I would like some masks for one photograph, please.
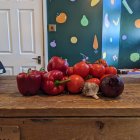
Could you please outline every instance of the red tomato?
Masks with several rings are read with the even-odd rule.
[[[94,63],[99,64],[105,65],[103,66],[105,67],[109,66],[108,65],[106,61],[107,60],[101,59],[98,60]]]
[[[105,67],[101,64],[92,64],[92,67],[90,69],[90,74],[95,77],[98,78],[100,78],[104,75],[105,71]]]
[[[96,85],[100,85],[100,80],[97,78],[92,78],[87,80],[86,81],[86,82],[98,84]]]
[[[83,88],[84,84],[84,80],[81,76],[77,75],[72,75],[69,77],[70,81],[70,82],[67,83],[67,88],[69,92],[74,93],[79,93]]]
[[[88,63],[90,69],[92,66],[91,62],[89,65]]]
[[[70,78],[68,76],[64,76],[62,80],[67,80]],[[62,85],[66,86],[64,87],[67,92],[67,82],[66,82]],[[70,81],[68,81],[68,82],[69,82]]]
[[[66,72],[67,75],[69,76],[73,74],[73,67],[68,67],[67,71]]]
[[[88,76],[90,69],[88,64],[85,63],[87,62],[82,61],[78,63],[77,63],[73,66],[73,70],[74,74],[80,75],[81,77],[86,78],[84,77]]]
[[[117,69],[115,67],[111,66],[107,67],[105,69],[105,74],[112,74],[116,75],[117,73]]]

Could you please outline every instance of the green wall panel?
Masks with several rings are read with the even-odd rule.
[[[48,24],[56,24],[56,32],[49,32],[48,30],[48,50],[49,60],[52,56],[57,55],[55,56],[60,56],[63,58],[68,59],[69,64],[72,65],[78,61],[82,60],[83,58],[81,54],[80,56],[80,53],[84,54],[90,59],[88,60],[92,62],[100,58],[101,58],[101,53],[102,47],[101,49],[102,43],[102,1],[100,1],[97,5],[92,7],[91,4],[91,0],[76,0],[72,2],[73,1],[67,0],[47,0],[47,4]],[[67,17],[67,21],[65,23],[61,24],[57,23],[56,20],[56,16],[60,14],[62,12],[66,13]],[[89,25],[85,27],[82,26],[80,22],[83,16],[85,14],[89,21]],[[97,50],[93,50],[93,40],[95,35],[97,35],[98,42],[99,46]],[[78,40],[77,44],[72,44],[70,40],[72,36],[76,36]],[[54,41],[54,39],[56,43],[56,47],[51,47],[50,43]]]

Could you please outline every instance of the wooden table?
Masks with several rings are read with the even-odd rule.
[[[125,89],[122,95],[115,99],[102,98],[98,100],[93,99],[84,97],[80,95],[68,95],[52,96],[40,95],[29,97],[24,97],[20,95],[17,89],[15,77],[0,77],[0,132],[0,138],[5,136],[1,136],[2,135],[7,135],[6,140],[19,140],[19,136],[21,140],[139,140],[140,126],[140,78],[130,78],[124,76],[125,85]],[[10,137],[7,133],[11,133]]]

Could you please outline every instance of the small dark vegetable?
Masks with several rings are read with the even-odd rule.
[[[122,94],[122,93],[124,89],[124,83],[120,77],[116,75],[111,75],[107,76],[104,78],[103,79],[101,82],[100,87],[101,92],[103,95],[104,96],[114,98]]]

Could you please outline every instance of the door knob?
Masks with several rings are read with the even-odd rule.
[[[41,56],[36,57],[38,58],[33,58],[31,59],[37,60],[38,64],[41,64]]]

